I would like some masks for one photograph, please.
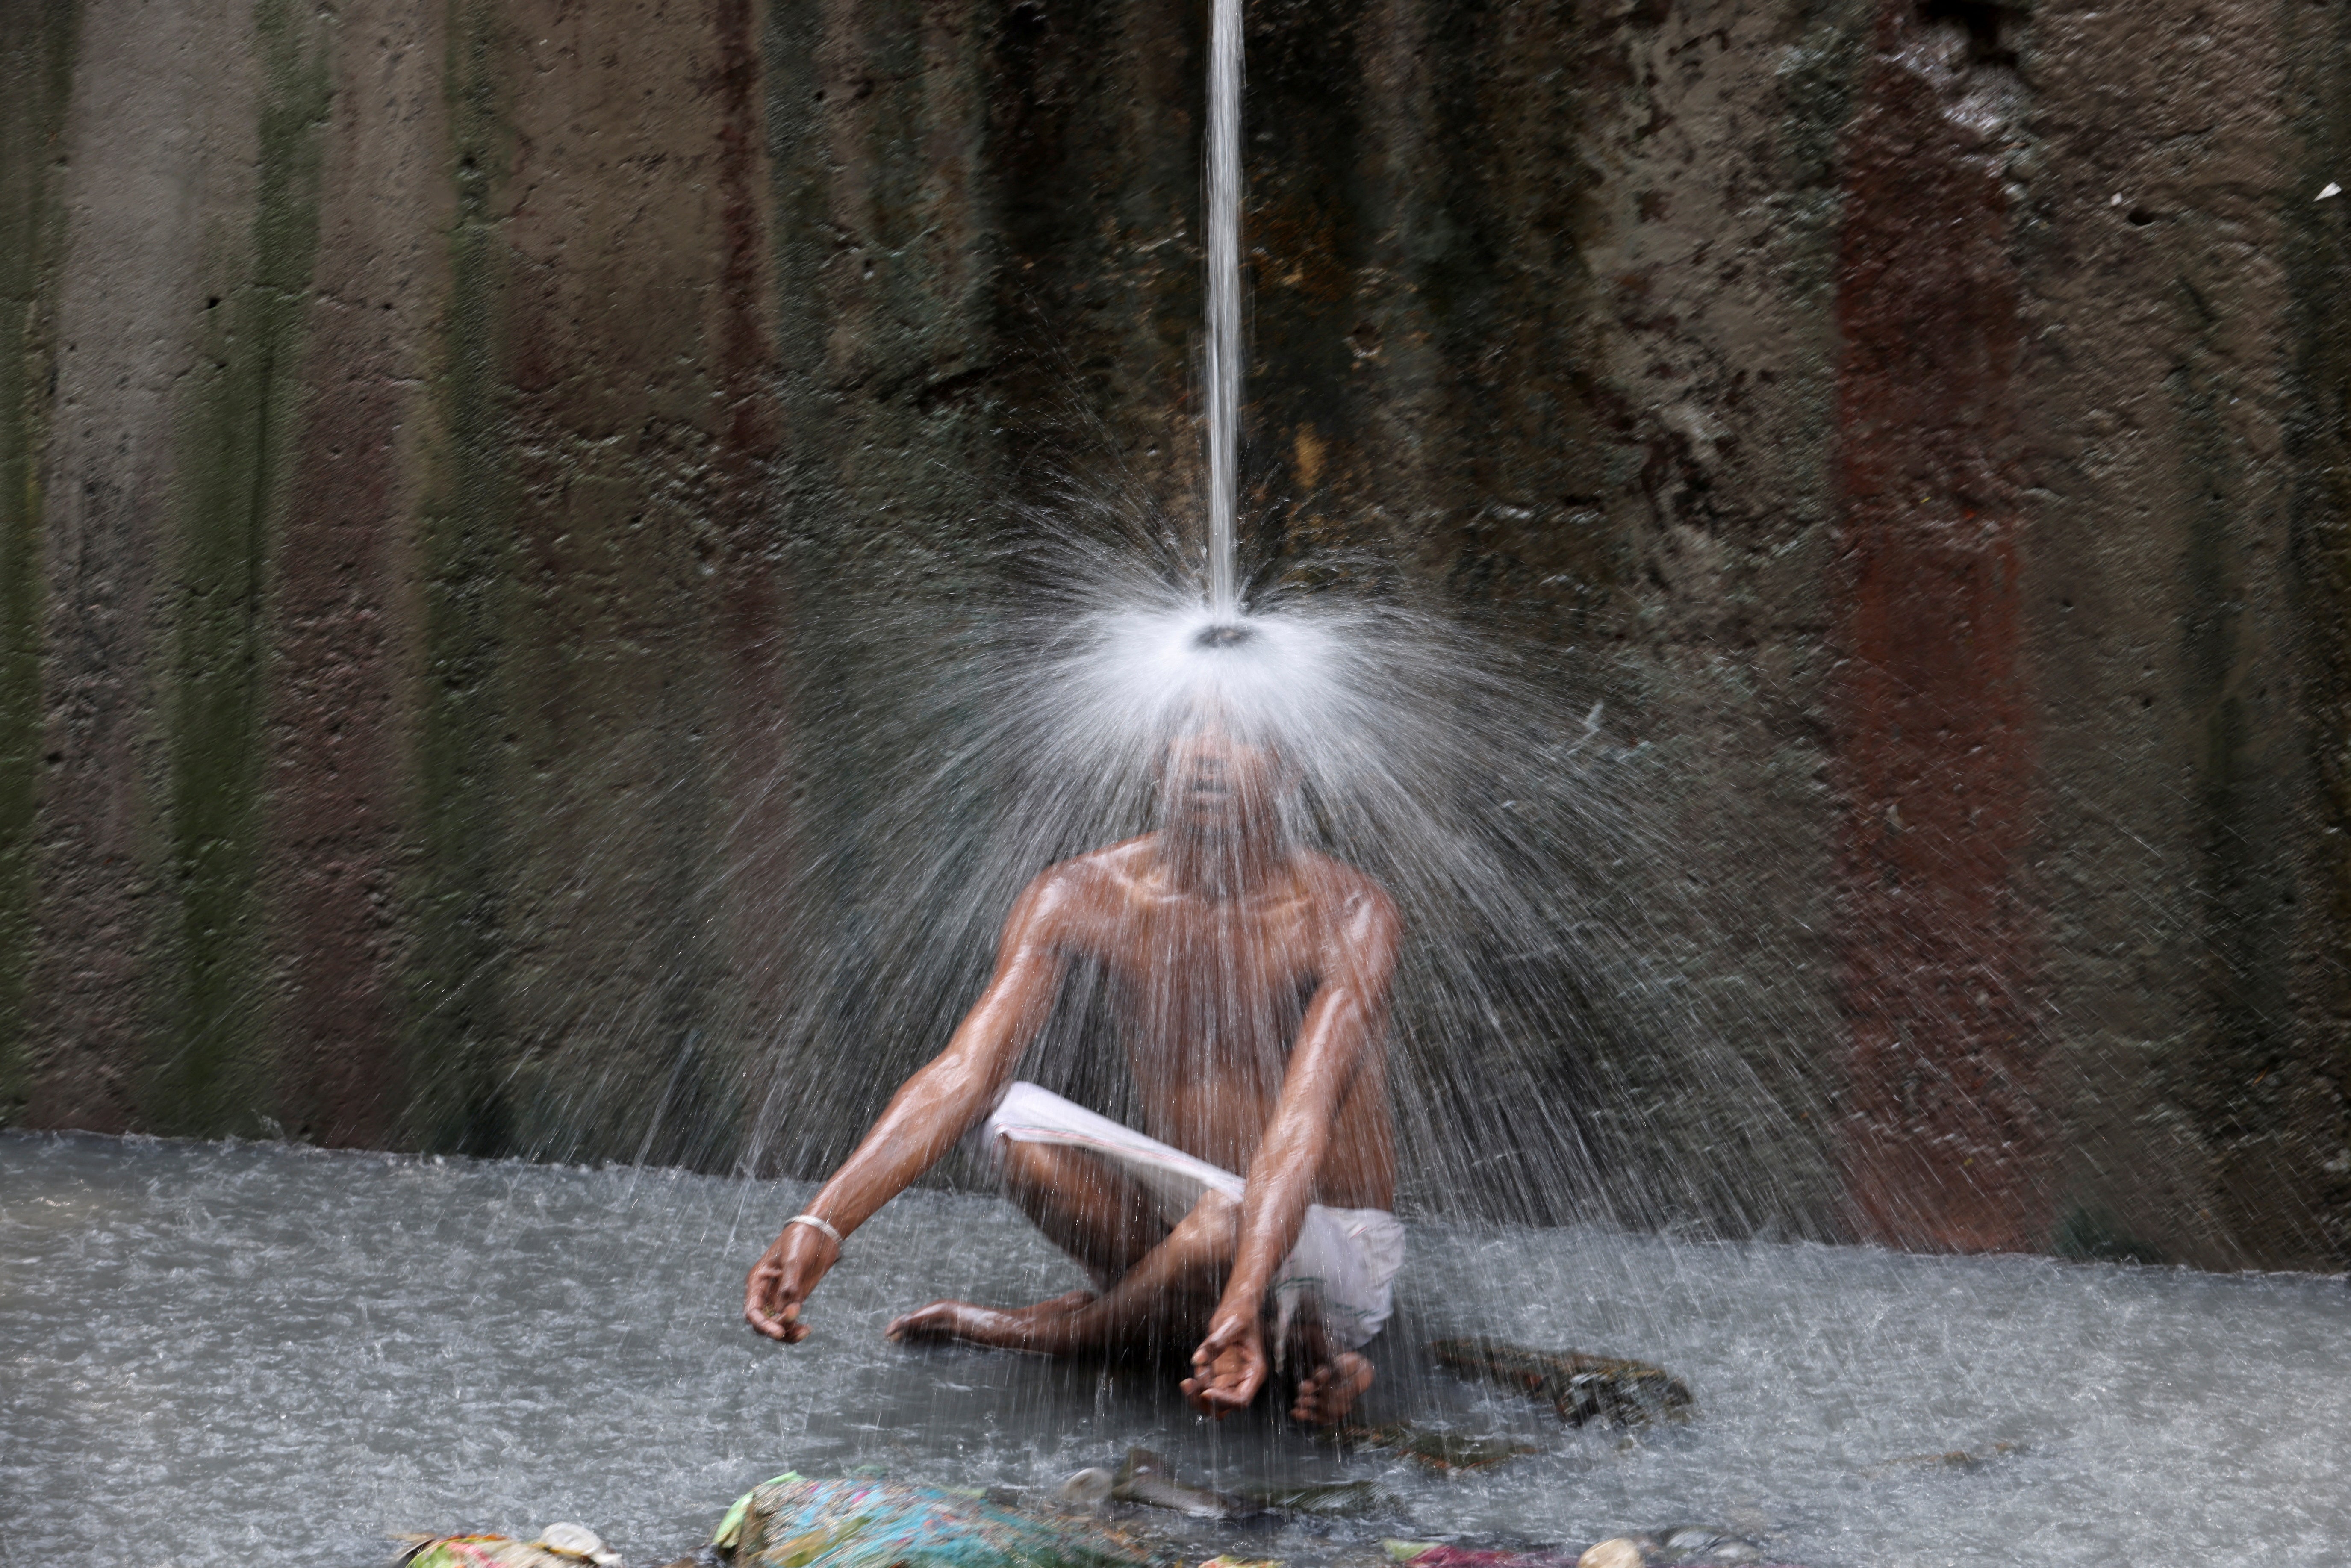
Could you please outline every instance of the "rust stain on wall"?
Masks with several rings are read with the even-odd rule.
[[[28,1010],[37,803],[43,769],[41,677],[43,455],[55,388],[54,287],[63,225],[61,146],[72,81],[76,11],[71,0],[37,0],[0,10],[7,32],[0,39],[0,1118],[18,1113],[30,1079]]]
[[[2022,635],[2018,547],[2020,489],[2010,452],[2019,298],[2000,162],[2015,90],[2000,28],[2014,18],[1991,6],[1942,6],[1892,0],[1881,7],[1861,106],[1847,137],[1837,314],[1844,337],[1838,393],[1847,670],[1841,695],[1839,763],[1849,810],[1843,854],[1844,992],[1852,1050],[1844,1154],[1852,1213],[1865,1236],[1901,1246],[1968,1250],[2030,1248],[2043,1239],[2040,1121],[2034,1107],[2036,932],[2020,885],[2032,816],[2033,752]]]
[[[238,276],[230,241],[251,226],[256,84],[250,7],[208,1],[160,10],[99,0],[82,6],[64,151],[69,168],[65,246],[57,273],[56,393],[44,498],[43,772],[32,917],[35,934],[27,1124],[121,1132],[143,1125],[141,1100],[160,1049],[155,994],[169,984],[172,920],[164,873],[160,664],[172,642],[167,615],[172,519],[185,502],[177,432],[179,385],[198,369],[204,319],[225,308]],[[82,171],[107,171],[107,201],[76,199]]]

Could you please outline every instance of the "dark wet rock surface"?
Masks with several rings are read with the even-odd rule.
[[[1687,1385],[1663,1369],[1633,1360],[1568,1351],[1538,1351],[1489,1338],[1472,1337],[1437,1340],[1429,1348],[1437,1364],[1456,1373],[1522,1390],[1550,1402],[1563,1421],[1573,1427],[1594,1421],[1623,1426],[1644,1426],[1655,1421],[1685,1421],[1696,1416],[1696,1403]]]

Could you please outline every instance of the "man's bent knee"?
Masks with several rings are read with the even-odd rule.
[[[995,1167],[1008,1190],[1054,1191],[1100,1186],[1108,1174],[1100,1159],[1084,1151],[1048,1143],[1018,1140],[998,1134],[994,1140]]]
[[[1057,1157],[1061,1152],[1049,1145],[1017,1140],[1000,1134],[992,1139],[994,1164],[1004,1186],[1010,1190],[1050,1189],[1061,1185],[1070,1173],[1064,1161]]]
[[[1218,1261],[1228,1260],[1236,1249],[1242,1203],[1217,1188],[1208,1188],[1170,1233],[1170,1241],[1180,1241],[1189,1254]]]

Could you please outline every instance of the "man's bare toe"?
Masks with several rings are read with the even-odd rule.
[[[1290,1413],[1293,1419],[1311,1425],[1332,1425],[1343,1419],[1375,1379],[1374,1367],[1365,1357],[1352,1352],[1342,1352],[1322,1364],[1300,1384]]]

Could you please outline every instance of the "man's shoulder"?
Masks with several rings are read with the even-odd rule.
[[[1016,904],[1006,925],[1006,939],[1022,943],[1045,942],[1066,950],[1089,950],[1099,945],[1106,929],[1129,904],[1137,873],[1136,840],[1092,851],[1050,865],[1033,878]]]
[[[1316,851],[1303,850],[1297,852],[1304,878],[1317,904],[1338,917],[1364,916],[1393,925],[1400,918],[1394,899],[1378,881],[1358,868]]]
[[[1130,888],[1147,860],[1149,840],[1147,836],[1096,849],[1048,866],[1030,883],[1029,896],[1053,906],[1064,907],[1097,902],[1104,897],[1121,894]]]
[[[1155,835],[1147,834],[1087,852],[1049,866],[1038,880],[1072,886],[1092,886],[1131,881],[1147,863]]]
[[[1306,879],[1314,885],[1320,896],[1329,898],[1388,900],[1389,895],[1380,883],[1367,873],[1347,862],[1314,850],[1300,849],[1293,853]]]

